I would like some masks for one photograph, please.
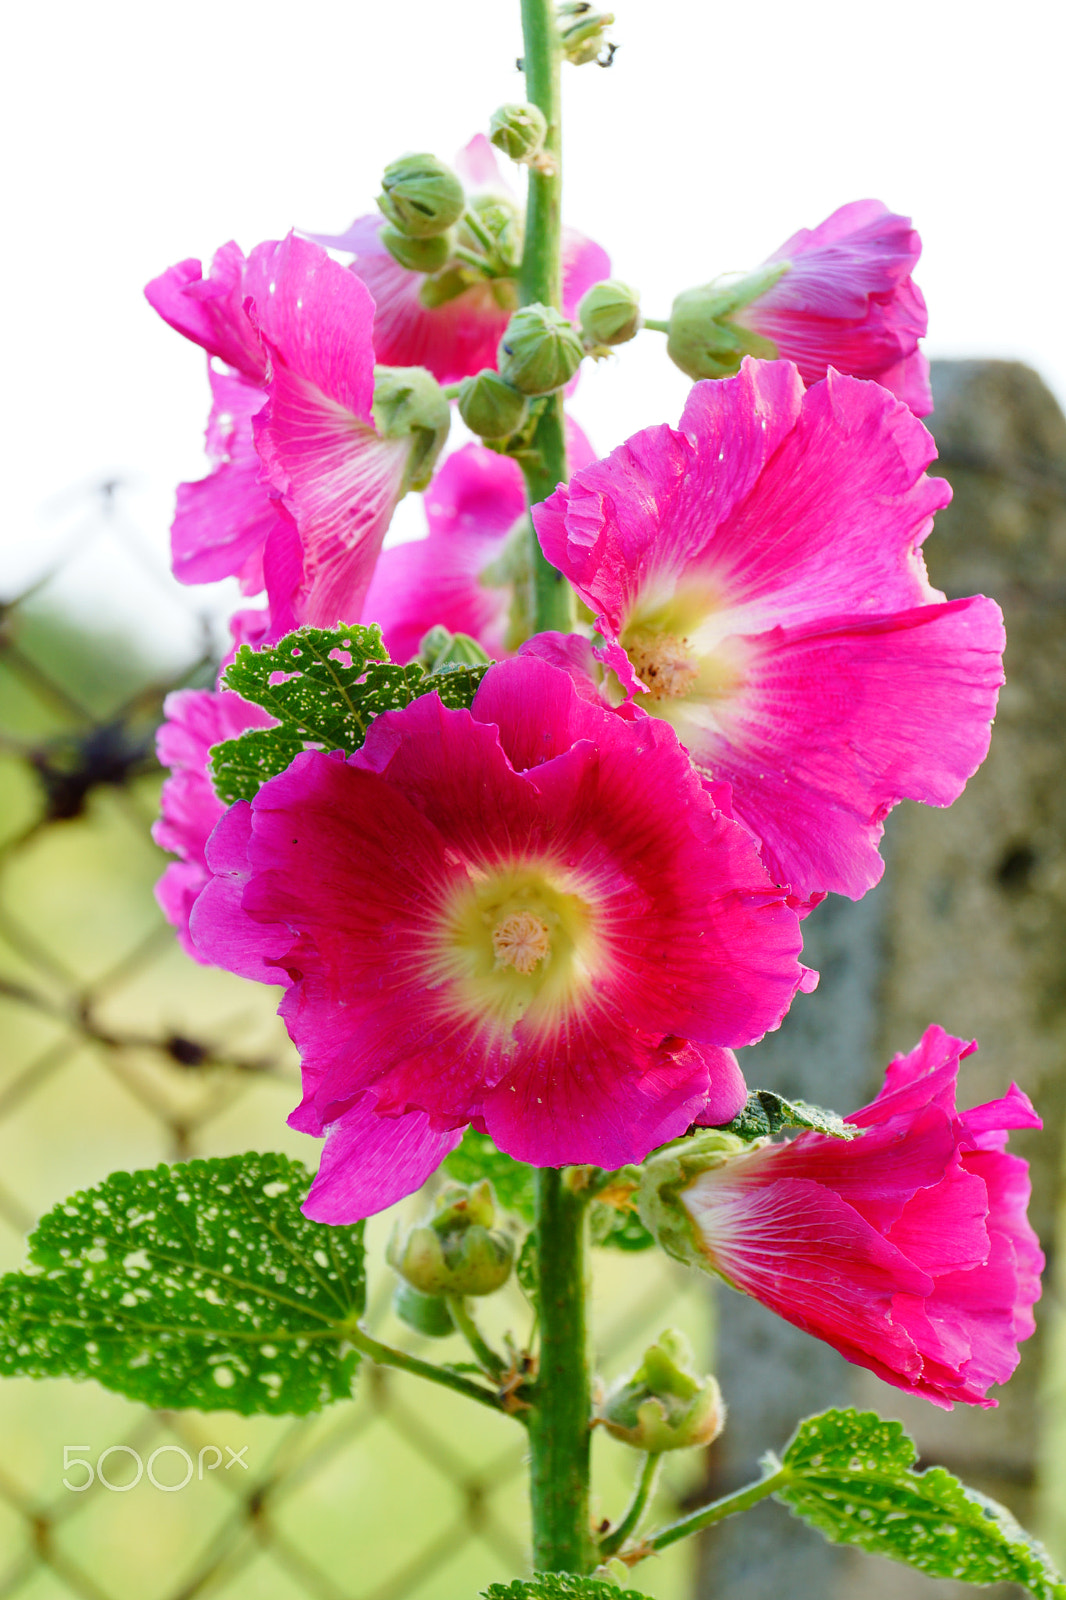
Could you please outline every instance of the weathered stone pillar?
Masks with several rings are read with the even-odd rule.
[[[1066,419],[1035,372],[1006,361],[934,363],[936,410],[931,423],[955,496],[925,546],[931,579],[951,597],[982,592],[999,599],[1008,620],[1007,676],[989,758],[955,806],[944,812],[905,803],[888,822],[885,881],[860,904],[828,903],[810,918],[808,950],[824,976],[818,994],[800,1002],[777,1036],[744,1055],[748,1080],[847,1109],[867,1096],[891,1054],[911,1048],[931,1021],[982,1045],[964,1069],[963,1104],[999,1096],[1012,1078],[1031,1095],[1045,1119],[1047,1133],[1016,1135],[1011,1146],[1033,1162],[1035,1224],[1051,1255],[1066,1103]],[[721,1292],[718,1370],[734,1419],[713,1463],[716,1493],[749,1475],[759,1452],[784,1440],[796,1415],[844,1401],[903,1418],[918,1440],[925,1461],[942,1463],[1002,1501],[1031,1527],[1035,1516],[1033,1485],[1039,1430],[1040,1335],[1023,1349],[1022,1363],[995,1412],[958,1408],[951,1414],[903,1396],[740,1297]],[[957,1600],[969,1587],[922,1579],[899,1566],[826,1546],[775,1506],[722,1526],[705,1544],[702,1594],[740,1600],[845,1600],[862,1590],[865,1600]]]

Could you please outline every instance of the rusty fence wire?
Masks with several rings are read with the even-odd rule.
[[[152,887],[166,860],[149,838],[162,778],[154,757],[154,732],[171,688],[211,684],[221,640],[123,514],[121,489],[105,483],[86,495],[75,559],[91,560],[94,540],[106,540],[119,587],[127,574],[137,597],[137,644],[116,624],[64,611],[64,561],[23,593],[0,596],[0,1270],[22,1265],[25,1235],[45,1209],[117,1168],[258,1148],[281,1148],[314,1164],[315,1146],[287,1129],[283,1118],[297,1097],[298,1066],[267,991],[186,959],[153,900]],[[89,1383],[12,1381],[0,1386],[0,1600],[193,1600],[473,1600],[481,1585],[525,1570],[526,1520],[522,1437],[513,1424],[405,1376],[363,1365],[352,1400],[303,1420],[146,1411]],[[665,1325],[679,1325],[706,1348],[711,1310],[704,1288],[661,1257],[603,1255],[597,1264],[596,1338],[604,1371],[615,1374]],[[371,1230],[370,1319],[386,1337],[418,1344],[390,1313],[391,1275],[380,1263],[387,1216]],[[597,1440],[596,1480],[603,1515],[618,1515],[629,1490],[630,1463],[623,1448]],[[681,1549],[642,1570],[641,1585],[663,1600],[689,1593],[689,1556]],[[695,1459],[667,1478],[659,1509],[666,1516],[698,1490],[703,1465]],[[150,644],[155,623],[171,637],[176,613],[190,644],[175,668],[173,645],[162,669]],[[490,1314],[524,1334],[530,1314],[518,1295],[497,1297]]]

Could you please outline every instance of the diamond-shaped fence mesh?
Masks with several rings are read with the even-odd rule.
[[[190,1157],[275,1148],[313,1159],[312,1145],[284,1126],[298,1089],[298,1064],[266,990],[194,963],[180,951],[151,894],[166,859],[149,838],[161,780],[152,742],[167,691],[211,680],[217,646],[196,618],[196,599],[153,568],[147,542],[125,525],[115,547],[137,593],[138,637],[150,642],[154,617],[182,607],[191,646],[183,663],[159,668],[149,647],[63,613],[63,568],[0,611],[0,1270],[22,1265],[25,1235],[42,1211],[113,1170]],[[90,1383],[11,1381],[0,1386],[0,1600],[193,1600],[471,1600],[483,1584],[524,1571],[527,1556],[523,1435],[514,1423],[406,1376],[363,1365],[351,1401],[300,1420],[147,1411]],[[603,1254],[597,1263],[596,1342],[603,1369],[611,1375],[639,1356],[643,1341],[673,1323],[706,1348],[710,1305],[702,1283],[651,1252],[638,1258]],[[391,1273],[380,1263],[388,1216],[373,1228],[369,1322],[395,1342],[418,1343],[391,1314]],[[606,1516],[622,1511],[634,1460],[622,1447],[596,1439],[596,1486]],[[688,1593],[689,1553],[682,1547],[642,1570],[642,1587],[666,1600]],[[87,504],[77,561],[97,533],[115,534],[116,495],[107,484]],[[698,1452],[667,1476],[659,1510],[669,1515],[702,1478]],[[486,1318],[525,1334],[530,1310],[517,1292],[493,1300]]]

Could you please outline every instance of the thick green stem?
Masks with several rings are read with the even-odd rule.
[[[536,1172],[536,1218],[539,1274],[540,1362],[533,1409],[528,1414],[531,1454],[531,1492],[535,1570],[589,1572],[597,1559],[589,1529],[590,1414],[591,1400],[586,1321],[586,1208],[583,1198],[565,1185],[560,1171],[548,1168]]]
[[[525,241],[519,276],[520,304],[537,303],[561,307],[561,135],[560,48],[553,0],[521,0],[527,97],[545,116],[547,127],[544,149],[549,158],[548,170],[529,169]],[[562,395],[556,393],[545,406],[533,437],[531,453],[522,463],[530,506],[546,498],[568,476]],[[574,622],[573,597],[567,581],[545,559],[532,530],[534,617],[536,631],[571,631]]]
[[[506,1409],[499,1395],[459,1374],[423,1361],[408,1353],[380,1343],[356,1324],[346,1328],[346,1336],[352,1345],[378,1364],[397,1368],[452,1390],[500,1412]],[[515,1412],[516,1419],[524,1423],[525,1415]]]
[[[771,1494],[787,1480],[787,1472],[782,1468],[765,1476],[759,1481],[701,1508],[648,1538],[639,1548],[640,1555],[649,1555],[665,1548],[681,1539],[701,1531],[731,1515],[747,1510]]]
[[[599,1545],[601,1560],[605,1560],[614,1555],[637,1528],[655,1486],[662,1459],[661,1454],[647,1454],[644,1458],[641,1470],[630,1506],[617,1526],[601,1539]]]

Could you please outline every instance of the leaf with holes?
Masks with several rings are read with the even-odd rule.
[[[731,1122],[725,1125],[725,1130],[749,1141],[775,1134],[787,1128],[795,1128],[817,1132],[830,1137],[847,1140],[861,1136],[863,1129],[847,1124],[838,1113],[800,1100],[789,1100],[769,1090],[757,1090],[750,1094],[743,1108]]]
[[[489,1136],[471,1128],[466,1131],[459,1146],[445,1158],[444,1169],[452,1179],[464,1184],[473,1184],[487,1178],[492,1184],[500,1206],[516,1213],[528,1222],[532,1222],[534,1210],[533,1168],[499,1151]]]
[[[773,1491],[799,1517],[821,1531],[831,1542],[846,1543],[903,1562],[929,1575],[980,1584],[1008,1582],[1025,1585],[1040,1600],[1066,1600],[1066,1587],[1043,1547],[1028,1535],[1003,1506],[966,1487],[941,1467],[914,1472],[917,1450],[900,1423],[850,1409],[832,1410],[802,1422],[785,1451],[781,1463],[786,1482]]]
[[[44,1217],[30,1239],[30,1269],[0,1278],[0,1375],[88,1377],[148,1406],[300,1415],[349,1396],[358,1354],[348,1346],[345,1331],[364,1310],[365,1290],[362,1227],[328,1227],[305,1218],[299,1208],[312,1180],[305,1167],[281,1154],[250,1154],[113,1174],[99,1186],[75,1194]]]
[[[470,707],[486,667],[448,663],[428,675],[417,662],[404,666],[390,662],[378,626],[338,629],[300,628],[274,646],[258,650],[243,645],[224,675],[224,686],[265,709],[277,719],[277,727],[252,730],[212,748],[212,777],[217,794],[226,803],[252,798],[264,781],[285,770],[295,755],[307,747],[351,753],[361,747],[371,720],[384,712],[401,708],[424,693],[437,692],[447,707]]]
[[[479,1600],[646,1600],[645,1596],[631,1589],[622,1589],[613,1583],[595,1578],[565,1573],[535,1573],[531,1579],[516,1579],[508,1584],[492,1584],[480,1594]]]

